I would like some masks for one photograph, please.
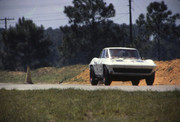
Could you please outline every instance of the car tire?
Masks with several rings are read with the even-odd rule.
[[[152,75],[147,77],[146,80],[146,84],[149,85],[153,85],[155,78],[155,71]]]
[[[97,85],[98,84],[98,80],[96,79],[96,75],[95,75],[93,67],[91,67],[90,70],[90,81],[91,85]]]
[[[140,81],[141,80],[133,80],[131,81],[133,86],[138,86],[138,85]]]
[[[108,69],[107,70],[106,66],[104,66],[103,71],[103,83],[108,86],[110,85],[112,81],[111,80]]]

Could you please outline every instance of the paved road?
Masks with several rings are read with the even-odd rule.
[[[16,84],[4,83],[0,83],[0,89],[5,89],[10,90],[14,89],[19,90],[39,90],[56,89],[70,89],[70,88],[74,89],[89,90],[93,91],[94,90],[114,90],[131,91],[155,91],[162,92],[169,91],[173,91],[175,90],[180,91],[180,85],[167,85],[151,86],[98,86],[84,85],[70,84],[72,85],[62,84]]]

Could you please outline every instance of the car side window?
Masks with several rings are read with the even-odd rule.
[[[105,56],[105,50],[102,50],[100,57],[100,58],[104,58]]]
[[[105,58],[105,51],[104,49],[102,58]]]
[[[99,57],[100,59],[102,57],[103,53],[104,50],[102,50]]]
[[[106,49],[105,58],[109,58],[108,51],[108,49],[107,51]]]

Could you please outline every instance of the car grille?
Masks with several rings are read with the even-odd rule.
[[[113,68],[113,71],[119,73],[151,73],[152,71],[152,69],[140,69],[126,68]]]

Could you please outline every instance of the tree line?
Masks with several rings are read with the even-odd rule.
[[[115,46],[128,47],[134,47],[138,49],[142,57],[155,59],[156,60],[169,60],[173,59],[180,58],[180,25],[176,25],[176,21],[180,18],[179,14],[174,14],[169,10],[164,2],[153,2],[148,5],[146,14],[140,14],[138,19],[136,20],[136,24],[133,25],[133,42],[130,42],[129,37],[129,25],[123,24],[117,24],[113,22],[110,18],[115,16],[115,10],[113,4],[108,4],[101,0],[73,0],[73,5],[64,7],[64,12],[69,19],[69,24],[56,29],[49,28],[45,30],[43,26],[38,26],[31,20],[26,19],[23,17],[19,18],[18,22],[15,27],[10,27],[8,30],[0,29],[0,69],[15,70],[21,70],[25,71],[26,67],[29,66],[33,69],[46,66],[54,66],[59,67],[64,65],[68,65],[80,63],[88,64],[93,57],[98,57],[101,50],[105,47]]]

